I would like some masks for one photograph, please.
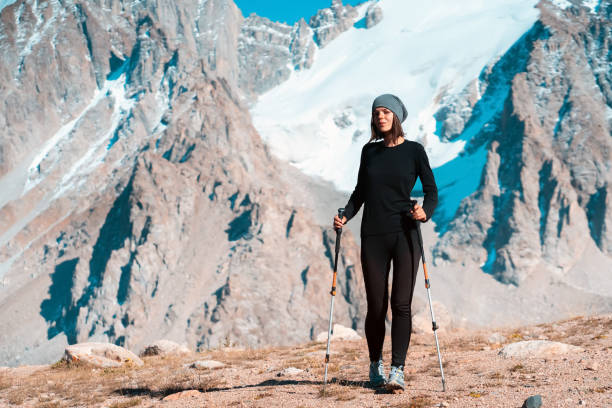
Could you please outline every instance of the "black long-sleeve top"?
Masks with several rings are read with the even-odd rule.
[[[345,215],[348,221],[355,216],[363,204],[364,212],[361,228],[361,236],[380,234],[401,231],[403,213],[410,209],[411,193],[418,175],[422,183],[424,196],[423,208],[429,221],[438,202],[437,187],[434,178],[426,153],[422,145],[416,142],[406,140],[402,143],[392,147],[385,147],[382,141],[378,142],[367,143],[362,150],[357,184],[345,208]]]

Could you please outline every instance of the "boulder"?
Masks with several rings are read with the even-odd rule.
[[[214,369],[221,368],[225,366],[225,364],[221,362],[213,360],[199,360],[201,361],[196,361],[192,363],[185,365],[185,367],[197,369],[202,370]]]
[[[158,355],[181,354],[187,354],[191,352],[186,346],[177,343],[169,340],[162,339],[157,341],[152,344],[147,346],[141,354],[141,356],[154,356]]]
[[[542,405],[542,397],[539,395],[534,395],[532,396],[531,396],[525,400],[522,406],[522,408],[540,408]]]
[[[331,340],[360,340],[362,337],[358,335],[356,331],[350,328],[343,326],[339,324],[334,324],[333,327]],[[316,342],[326,342],[328,333],[326,331],[318,334],[316,338]]]
[[[544,340],[529,340],[509,344],[502,348],[498,354],[505,358],[538,358],[551,357],[573,352],[582,352],[583,348],[563,343]]]
[[[278,377],[282,377],[284,376],[289,377],[294,376],[303,372],[304,372],[304,370],[296,368],[297,367],[289,367],[284,369],[277,374]]]
[[[89,343],[79,343],[66,347],[64,359],[69,362],[81,362],[98,367],[104,368],[109,367],[117,367],[126,364],[134,364],[140,366],[144,365],[142,360],[132,352],[122,347],[109,343],[87,342]]]

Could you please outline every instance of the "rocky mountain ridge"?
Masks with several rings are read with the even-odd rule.
[[[558,275],[562,275],[575,266],[591,239],[603,254],[610,257],[612,207],[608,198],[612,173],[612,132],[610,88],[611,81],[609,48],[612,35],[610,3],[603,2],[595,14],[585,7],[573,6],[563,11],[546,2],[540,4],[541,19],[498,61],[483,72],[480,78],[455,101],[449,103],[437,113],[442,137],[452,139],[476,133],[467,150],[475,151],[487,143],[487,161],[479,190],[464,201],[437,245],[437,259],[471,259],[502,282],[519,284],[541,268],[541,259]],[[477,100],[469,90],[476,89],[481,98]]]
[[[311,68],[316,49],[325,47],[328,43],[350,28],[356,23],[359,13],[357,9],[349,5],[343,5],[341,0],[333,0],[330,8],[321,9],[307,22],[302,18],[292,26],[252,14],[246,18],[242,24],[238,44],[238,48],[240,75],[239,87],[251,100],[268,90],[287,80],[293,71]],[[367,7],[363,18],[366,22],[363,28],[370,28],[382,19],[382,13],[374,2]]]
[[[7,95],[2,116],[6,130],[2,139],[2,183],[10,194],[3,195],[0,302],[2,306],[0,360],[10,364],[53,360],[66,344],[88,339],[110,341],[139,350],[151,336],[160,335],[201,348],[227,344],[257,345],[288,343],[308,338],[326,325],[328,303],[313,301],[328,291],[333,235],[312,220],[313,200],[298,192],[297,186],[311,182],[297,176],[293,189],[280,175],[292,172],[271,156],[250,123],[238,89],[238,39],[243,18],[232,1],[219,0],[170,6],[113,2],[107,6],[18,2],[3,9],[0,31],[7,41],[2,48],[2,93]],[[355,328],[362,324],[363,302],[356,245],[348,232],[344,238],[336,319]],[[31,46],[28,55],[21,53],[25,42]],[[49,73],[57,75],[58,82],[46,78]]]

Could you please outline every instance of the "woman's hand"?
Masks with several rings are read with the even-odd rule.
[[[425,222],[427,218],[426,214],[422,207],[417,203],[414,206],[410,211],[410,215],[414,220],[419,221]]]
[[[343,228],[344,224],[346,223],[347,219],[344,215],[342,218],[342,220],[336,215],[335,217],[334,215],[334,220],[333,225],[334,223],[334,229],[338,230],[339,229]]]

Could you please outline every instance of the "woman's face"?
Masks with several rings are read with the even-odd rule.
[[[386,133],[390,131],[392,127],[393,121],[393,112],[385,107],[379,107],[374,110],[373,114],[373,118],[374,122],[378,129],[381,133]]]

